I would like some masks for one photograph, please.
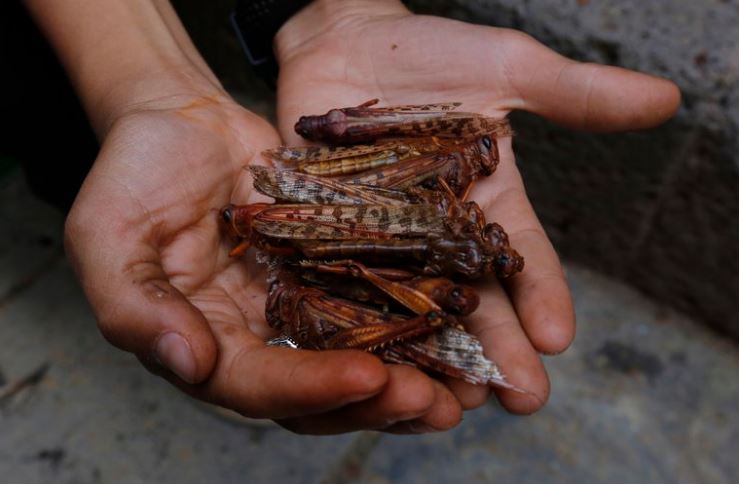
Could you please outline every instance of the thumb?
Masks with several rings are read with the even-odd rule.
[[[109,247],[110,240],[92,235],[90,227],[78,220],[73,211],[65,226],[65,247],[97,319],[100,331],[107,340],[119,348],[134,353],[147,364],[156,363],[167,368],[187,383],[199,383],[209,377],[215,366],[217,355],[216,342],[205,317],[181,292],[171,285],[159,262],[159,256],[156,250],[143,244],[126,243],[118,238],[118,247]]]
[[[612,131],[650,128],[660,124],[670,118],[678,109],[680,102],[680,91],[672,81],[616,67],[577,62],[562,56],[553,51],[526,34],[518,32],[509,32],[517,39],[508,43],[506,54],[507,76],[515,101],[509,108],[529,111],[571,128],[593,131]]]

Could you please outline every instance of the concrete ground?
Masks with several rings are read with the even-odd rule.
[[[531,417],[511,417],[493,402],[467,414],[461,426],[444,434],[403,437],[364,433],[332,437],[302,437],[273,426],[248,426],[217,415],[145,371],[133,357],[111,347],[98,334],[90,310],[63,255],[59,236],[62,216],[30,196],[18,175],[0,181],[0,482],[10,483],[175,482],[179,483],[282,482],[493,482],[540,483],[571,482],[730,483],[739,480],[739,388],[737,347],[671,310],[652,303],[629,288],[577,266],[567,266],[580,321],[578,336],[568,353],[545,361],[554,387],[546,409]],[[47,371],[13,396],[2,398],[10,383],[29,374],[48,364]]]

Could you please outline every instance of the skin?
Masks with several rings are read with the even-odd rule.
[[[648,128],[670,117],[680,101],[677,89],[670,82],[620,69],[579,64],[560,57],[521,33],[411,15],[397,1],[317,1],[292,18],[280,31],[275,45],[281,68],[279,83],[279,130],[235,104],[196,51],[167,1],[153,0],[25,0],[28,7],[63,61],[101,142],[101,151],[68,217],[65,233],[66,249],[104,335],[112,344],[137,355],[144,365],[194,397],[224,405],[248,416],[275,419],[294,432],[324,434],[372,428],[402,433],[447,429],[460,422],[462,411],[485,403],[491,390],[454,381],[435,381],[413,368],[383,364],[375,357],[358,351],[314,352],[265,347],[264,341],[271,333],[263,318],[265,286],[263,269],[253,261],[227,258],[232,243],[218,228],[218,211],[224,204],[268,201],[254,193],[244,164],[267,163],[257,153],[275,145],[301,143],[291,128],[299,114],[318,114],[338,106],[351,106],[377,96],[386,104],[462,101],[466,110],[501,116],[513,109],[526,109],[572,127],[602,131]],[[493,280],[483,283],[481,306],[470,321],[490,357],[498,361],[512,382],[529,393],[495,392],[505,408],[516,413],[534,412],[547,400],[549,384],[538,354],[563,352],[574,336],[574,317],[569,293],[559,262],[527,200],[508,140],[501,142],[502,163],[493,177],[477,185],[471,195],[508,232],[513,246],[526,257],[526,270],[503,287]]]

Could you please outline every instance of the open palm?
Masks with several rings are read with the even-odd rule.
[[[672,115],[680,99],[673,83],[621,69],[573,62],[554,53],[526,35],[515,31],[477,26],[440,18],[412,15],[397,1],[335,3],[330,13],[318,2],[291,19],[278,35],[276,49],[280,63],[278,91],[279,129],[286,143],[301,144],[292,126],[301,114],[321,114],[334,107],[353,106],[377,97],[382,105],[417,104],[451,101],[462,102],[461,110],[502,117],[515,108],[529,110],[571,127],[595,130],[637,129],[656,125]],[[512,246],[527,260],[525,270],[502,285],[493,280],[481,286],[481,306],[469,321],[469,329],[480,338],[488,356],[497,361],[511,382],[531,393],[522,394],[504,390],[496,391],[503,405],[515,413],[531,413],[540,407],[548,397],[549,383],[538,353],[558,353],[567,348],[574,336],[574,315],[569,291],[558,258],[528,202],[509,139],[500,140],[501,164],[490,178],[479,181],[470,194],[484,210],[489,221],[499,222],[509,234]],[[465,409],[480,405],[489,397],[489,389],[449,381],[446,386]],[[424,422],[430,426],[444,425],[442,408],[450,409],[449,398],[438,396]],[[426,378],[419,373],[405,377],[418,380]]]
[[[258,199],[242,166],[255,162],[261,150],[280,144],[276,131],[260,118],[247,112],[223,94],[212,96],[183,96],[141,105],[114,124],[67,220],[66,247],[104,334],[112,343],[137,355],[152,371],[159,373],[193,396],[221,404],[252,417],[283,418],[324,412],[382,391],[387,384],[387,371],[375,358],[360,352],[342,352],[323,356],[312,352],[266,347],[264,341],[270,333],[264,318],[265,274],[259,265],[227,257],[231,242],[219,229],[218,210],[229,202],[244,203]]]

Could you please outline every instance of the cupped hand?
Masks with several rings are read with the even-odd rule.
[[[267,347],[264,340],[271,335],[264,318],[265,274],[258,265],[227,257],[232,243],[219,229],[219,209],[230,202],[241,203],[257,200],[243,166],[255,161],[262,150],[279,144],[278,134],[265,121],[243,109],[221,92],[187,93],[136,103],[108,128],[98,157],[77,198],[66,224],[65,245],[105,337],[116,346],[136,354],[148,368],[162,375],[192,395],[233,409],[251,417],[284,418],[323,413],[366,398],[380,398],[399,390],[388,383],[389,372],[376,358],[361,352],[336,352],[323,355],[313,352]],[[410,398],[405,409],[411,416],[425,410]],[[334,428],[327,426],[313,431],[331,432]],[[430,388],[418,389],[423,398]]]
[[[280,133],[288,144],[303,144],[292,128],[299,115],[325,113],[329,108],[353,106],[377,97],[383,105],[416,104],[451,101],[462,102],[461,110],[501,117],[515,109],[531,111],[568,127],[598,131],[641,129],[655,126],[670,117],[679,106],[679,92],[672,82],[619,68],[580,63],[564,58],[523,33],[511,30],[472,25],[452,20],[411,14],[397,0],[317,0],[289,21],[276,37],[276,50],[280,66],[278,89],[278,116]],[[529,203],[515,160],[509,138],[500,140],[501,164],[492,176],[477,183],[470,195],[484,210],[489,221],[499,222],[508,232],[512,246],[525,257],[525,270],[502,284],[488,280],[481,289],[481,306],[469,320],[469,329],[481,339],[487,355],[498,363],[511,382],[529,393],[495,390],[503,406],[515,413],[534,413],[548,398],[549,382],[539,354],[555,354],[564,351],[574,338],[575,320],[570,294],[559,259]],[[445,387],[434,383],[436,392],[429,394],[428,411],[416,419],[403,418],[396,409],[409,392],[385,400],[382,407],[371,409],[366,401],[361,410],[393,415],[403,422],[387,428],[393,432],[452,427],[460,417],[459,409],[475,408],[488,400],[490,389],[447,380]],[[406,369],[398,385],[428,384],[428,376]],[[288,420],[286,426],[309,426],[303,421]],[[339,411],[350,414],[351,405]]]

